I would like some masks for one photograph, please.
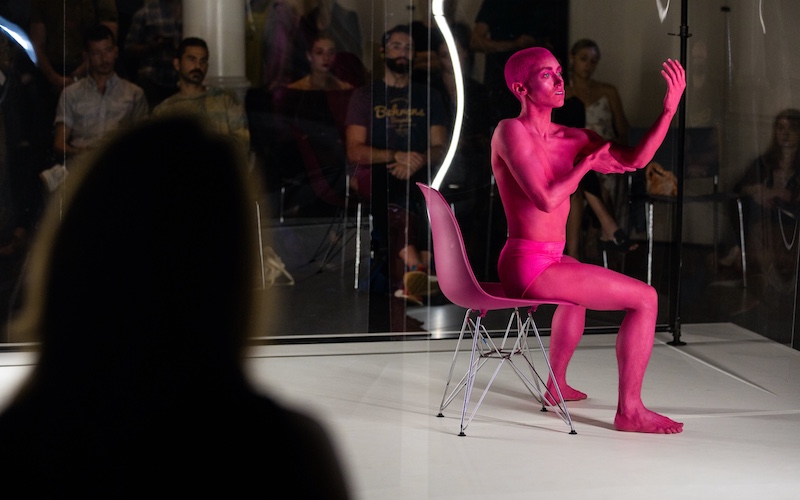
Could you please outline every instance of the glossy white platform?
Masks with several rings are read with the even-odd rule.
[[[460,400],[446,410],[444,419],[436,416],[455,342],[450,340],[270,346],[254,348],[246,364],[254,384],[283,402],[304,409],[323,420],[335,438],[347,470],[355,499],[486,499],[571,498],[800,499],[800,353],[730,324],[684,325],[682,338],[689,344],[678,349],[665,344],[669,337],[659,333],[643,391],[646,405],[686,424],[680,435],[646,435],[616,432],[611,427],[616,403],[616,365],[612,335],[591,335],[584,337],[569,371],[571,385],[588,393],[590,399],[568,405],[578,435],[568,435],[568,427],[552,413],[542,413],[511,370],[504,368],[464,438],[458,436]],[[6,402],[15,383],[27,373],[32,355],[3,352],[0,356],[0,405]]]

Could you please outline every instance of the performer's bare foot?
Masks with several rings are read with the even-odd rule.
[[[587,394],[572,388],[565,383],[560,383],[559,388],[563,397],[564,401],[577,401],[587,399]],[[547,387],[547,392],[545,396],[546,403],[551,406],[555,405],[558,401],[558,392],[552,382],[548,382]]]
[[[683,428],[683,423],[674,421],[667,417],[649,410],[643,406],[630,414],[622,414],[618,409],[613,426],[620,431],[649,433],[670,434],[676,434],[682,432]]]

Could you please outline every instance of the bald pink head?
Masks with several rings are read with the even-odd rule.
[[[549,50],[541,47],[530,47],[519,51],[513,54],[506,63],[504,70],[505,82],[510,91],[519,99],[520,98],[511,86],[515,82],[527,83],[529,76],[551,60],[557,65],[557,60]]]

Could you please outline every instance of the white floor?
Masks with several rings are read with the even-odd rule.
[[[730,324],[684,325],[682,332],[687,345],[676,349],[664,343],[671,337],[659,333],[645,382],[645,404],[686,424],[680,435],[646,435],[616,432],[611,427],[616,401],[616,366],[612,335],[586,335],[576,354],[569,374],[571,385],[590,394],[589,400],[568,405],[578,435],[569,435],[569,428],[552,413],[542,413],[512,371],[504,367],[464,438],[458,436],[461,399],[456,400],[445,412],[445,418],[436,418],[454,345],[452,340],[326,344],[255,347],[247,364],[254,383],[280,400],[317,415],[334,435],[356,499],[480,498],[485,499],[540,498],[550,494],[561,498],[800,499],[800,353]],[[31,355],[4,352],[0,356],[0,405],[6,403],[14,385],[30,370]]]

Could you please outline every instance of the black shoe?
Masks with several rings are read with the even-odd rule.
[[[600,243],[602,249],[610,253],[616,252],[621,253],[627,253],[637,248],[638,244],[631,242],[627,235],[622,229],[618,229],[614,234],[613,240],[601,240]]]

